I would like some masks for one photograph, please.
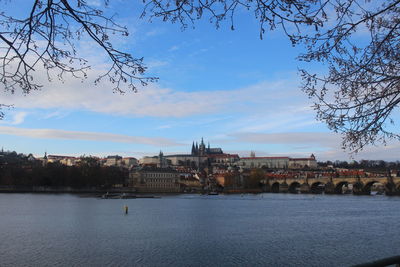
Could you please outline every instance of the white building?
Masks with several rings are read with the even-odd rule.
[[[270,168],[281,168],[283,169],[288,168],[289,164],[289,157],[243,157],[237,162],[237,166],[238,166],[245,169],[248,168],[259,168],[263,167]]]

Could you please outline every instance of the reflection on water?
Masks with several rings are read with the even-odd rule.
[[[147,199],[105,200],[68,195],[14,194],[0,194],[0,236],[1,266],[40,266],[47,265],[72,266],[109,266],[160,266],[171,265],[178,266],[231,265],[242,266],[290,265],[309,266],[346,266],[389,256],[400,255],[400,231],[398,225],[400,218],[400,198],[381,196],[342,196],[278,194],[201,196],[197,195],[164,196],[159,199]],[[124,205],[129,206],[129,215],[124,214]]]

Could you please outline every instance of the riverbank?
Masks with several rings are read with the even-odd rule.
[[[136,189],[132,188],[123,187],[119,188],[105,188],[87,187],[83,188],[63,187],[53,187],[37,186],[27,187],[5,186],[0,186],[0,193],[86,193],[103,194],[108,192],[111,193],[136,193]]]

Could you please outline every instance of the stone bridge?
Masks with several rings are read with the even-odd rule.
[[[354,194],[359,195],[369,195],[371,192],[371,187],[377,183],[382,184],[386,195],[400,195],[400,177],[317,177],[313,178],[301,177],[296,178],[267,178],[262,181],[264,191],[278,193],[316,193],[337,194],[341,194],[345,191],[350,191]]]

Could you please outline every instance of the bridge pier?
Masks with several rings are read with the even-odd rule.
[[[300,189],[300,193],[305,194],[307,194],[311,192],[310,185],[307,183],[303,183],[302,185],[301,183]]]
[[[356,195],[367,195],[367,193],[363,190],[364,186],[361,182],[357,182],[353,184],[353,194]]]
[[[289,189],[289,185],[285,182],[279,185],[279,193],[288,193]]]
[[[385,194],[389,196],[398,195],[400,195],[400,193],[397,189],[395,184],[393,182],[389,182],[385,184]]]
[[[331,182],[329,182],[325,184],[325,188],[324,193],[327,194],[335,194],[335,184]]]
[[[263,192],[268,192],[268,193],[272,192],[270,183],[265,183],[262,187]]]

